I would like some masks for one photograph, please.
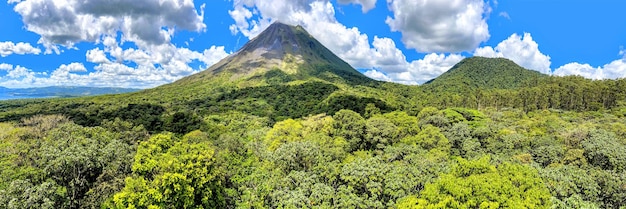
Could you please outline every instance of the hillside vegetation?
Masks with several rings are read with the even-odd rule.
[[[504,59],[471,58],[460,63],[454,69],[424,86],[410,86],[374,81],[347,67],[302,29],[277,23],[249,43],[240,51],[208,70],[167,85],[134,93],[65,99],[0,101],[0,208],[366,208],[626,208],[626,80],[590,80],[579,77],[550,77],[526,70]],[[293,57],[312,61],[302,66]],[[254,62],[264,67],[252,68]]]
[[[512,89],[520,87],[526,84],[548,76],[535,71],[528,70],[516,64],[510,60],[503,58],[472,57],[463,60],[454,66],[449,70],[436,78],[425,83],[423,86],[425,90],[437,92],[447,92],[464,93],[469,91],[473,91],[477,89]]]

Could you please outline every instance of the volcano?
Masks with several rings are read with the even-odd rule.
[[[292,26],[276,21],[265,30],[247,43],[237,52],[227,57],[200,73],[182,79],[176,83],[201,82],[214,77],[228,77],[230,82],[241,82],[254,81],[261,84],[266,84],[265,80],[278,76],[287,81],[296,80],[306,80],[312,78],[316,78],[328,81],[346,83],[356,85],[375,82],[357,71],[318,41],[301,26]]]

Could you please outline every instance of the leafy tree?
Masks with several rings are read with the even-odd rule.
[[[366,126],[366,122],[364,118],[356,112],[349,110],[339,110],[333,117],[334,121],[333,123],[333,127],[335,131],[334,136],[341,137],[345,139],[350,145],[351,150],[356,150],[360,148],[364,137]]]
[[[588,162],[593,165],[608,170],[622,170],[626,169],[626,145],[619,143],[616,136],[612,133],[604,131],[594,131],[590,133],[590,137],[582,142],[582,147],[584,148],[586,157]]]
[[[303,127],[301,123],[292,119],[287,119],[287,120],[276,123],[272,129],[268,131],[265,139],[267,143],[270,150],[274,150],[284,143],[302,140],[302,131]]]
[[[24,180],[14,180],[7,190],[0,190],[0,207],[8,209],[37,208],[45,209],[64,208],[69,206],[64,204],[65,194],[61,187],[53,182],[47,182],[37,185],[33,185],[30,181]]]
[[[132,168],[135,175],[126,179],[126,185],[123,190],[114,196],[114,208],[210,208],[223,207],[225,203],[224,194],[224,189],[222,185],[222,172],[214,157],[215,151],[208,143],[193,143],[186,136],[181,140],[170,134],[161,134],[151,137],[149,141],[142,142],[138,148]]]
[[[202,119],[196,115],[192,113],[188,112],[177,112],[165,119],[165,130],[175,133],[181,134],[185,134],[198,129],[204,125]]]
[[[413,197],[407,197],[397,204],[402,207],[433,208],[497,208],[501,207],[546,208],[550,207],[550,196],[549,192],[534,169],[525,166],[506,163],[496,166],[489,164],[490,157],[484,157],[478,160],[470,161],[460,158],[450,174],[444,174],[432,184],[427,184],[417,200]]]
[[[449,152],[451,146],[449,141],[441,131],[439,128],[431,125],[426,125],[423,129],[419,134],[413,137],[409,137],[402,140],[403,143],[411,145],[417,145],[424,149],[428,150],[435,149],[440,150],[445,152]]]
[[[361,148],[368,149],[381,149],[383,146],[392,144],[398,141],[398,128],[389,120],[385,118],[379,117],[374,117],[367,120],[366,124],[366,128],[365,143],[360,146]]]
[[[133,147],[116,139],[116,135],[101,128],[84,128],[73,123],[69,123],[51,131],[41,148],[39,166],[42,167],[47,176],[62,186],[67,190],[67,194],[68,208],[78,208],[88,204],[85,200],[86,197],[95,195],[97,200],[104,200],[118,190],[115,188],[102,193],[90,193],[90,190],[97,186],[116,181],[116,177],[121,177],[130,172],[130,162],[132,158]],[[95,202],[96,206],[102,202]]]

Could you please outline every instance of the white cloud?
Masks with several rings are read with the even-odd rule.
[[[374,69],[366,71],[364,74],[369,77],[377,80],[388,81],[412,85],[421,84],[432,79],[433,79],[442,74],[466,57],[456,54],[447,55],[432,53],[424,56],[424,58],[419,60],[415,60],[409,63],[406,63],[406,70],[402,71],[386,71],[379,69]]]
[[[356,4],[361,5],[363,14],[364,13],[366,13],[372,9],[375,8],[375,3],[376,5],[377,0],[339,0],[337,1],[341,4]]]
[[[393,12],[393,17],[387,17],[386,23],[391,27],[392,31],[398,31],[402,33],[402,41],[409,48],[413,48],[421,52],[458,52],[474,50],[481,43],[489,39],[488,25],[486,19],[490,10],[489,6],[482,0],[439,0],[435,1],[423,0],[388,0],[389,9]]]
[[[6,71],[6,78],[13,79],[19,78],[32,79],[35,75],[35,73],[31,70],[19,65],[15,66],[10,64],[5,63],[1,63],[0,66],[0,70],[2,70]],[[2,80],[2,77],[0,77],[0,80]]]
[[[103,48],[96,47],[85,53],[86,61],[97,65],[91,69],[87,69],[83,64],[75,63],[60,66],[47,77],[42,74],[30,79],[19,77],[0,79],[5,84],[16,86],[27,84],[33,86],[66,85],[114,86],[146,88],[164,84],[205,69],[228,55],[223,47],[213,46],[203,51],[195,51],[185,48],[180,48],[171,43],[171,39],[177,30],[184,30],[202,32],[206,30],[204,19],[204,4],[197,8],[193,0],[86,0],[76,1],[54,0],[10,0],[9,4],[15,2],[14,11],[21,15],[26,29],[40,35],[39,43],[43,44],[47,53],[61,53],[62,47],[73,48],[78,42],[90,42],[103,45]],[[126,47],[129,42],[134,43],[135,48]]]
[[[623,59],[619,59],[600,67],[593,67],[588,64],[582,64],[575,62],[566,64],[554,70],[554,75],[558,76],[577,75],[592,79],[609,79],[626,78],[626,61]]]
[[[13,9],[21,15],[26,29],[41,36],[39,42],[45,46],[47,53],[55,52],[59,53],[59,45],[71,48],[78,42],[99,42],[103,36],[116,36],[118,32],[121,32],[123,40],[134,42],[141,46],[162,44],[169,43],[173,32],[178,29],[194,31],[204,31],[207,26],[203,23],[204,15],[202,4],[199,15],[192,0],[117,0],[113,1],[105,0],[86,0],[76,1],[54,0],[24,0],[22,1],[12,1],[8,3],[17,3]]]
[[[27,54],[37,54],[37,55],[41,53],[41,49],[34,47],[29,43],[20,42],[16,44],[12,42],[8,41],[4,42],[0,42],[0,57],[4,57],[8,56],[12,54],[18,54],[22,55]]]
[[[569,63],[558,68],[554,70],[554,75],[560,76],[577,75],[593,79],[601,79],[603,76],[602,69],[600,68],[595,68],[588,64],[582,64],[574,62],[575,63]]]
[[[387,81],[391,82],[392,81],[388,76],[381,72],[373,69],[372,69],[362,73],[365,75],[373,79],[381,81]]]
[[[70,86],[122,87],[143,88],[153,87],[174,81],[181,78],[198,72],[217,62],[229,54],[224,51],[224,47],[218,47],[214,46],[201,52],[194,51],[184,48],[178,48],[172,45],[161,45],[154,49],[144,50],[131,48],[123,50],[116,45],[111,45],[104,50],[92,49],[86,56],[89,61],[98,64],[90,71],[81,63],[62,64],[50,74],[37,74],[30,70],[19,66],[14,68],[9,64],[0,64],[0,69],[8,70],[7,78],[0,77],[0,86],[12,87]],[[107,55],[116,58],[116,62],[103,62]],[[198,60],[201,64],[193,69],[189,64]],[[128,67],[126,63],[135,63],[136,67]]]
[[[368,55],[369,59],[364,59],[370,61],[368,66],[372,66],[369,68],[383,69],[387,72],[399,72],[407,70],[407,64],[406,58],[402,51],[397,48],[394,41],[389,38],[378,38],[376,35],[372,44],[374,47]]]
[[[8,71],[13,69],[13,65],[5,63],[0,63],[0,70],[3,70]]]
[[[517,34],[513,34],[507,39],[501,42],[494,48],[488,46],[479,48],[474,51],[474,56],[493,57],[503,57],[511,60],[523,67],[541,72],[545,74],[551,74],[550,64],[551,65],[550,57],[540,52],[538,44],[533,39],[530,33],[524,33],[523,37]]]
[[[497,15],[499,16],[509,20],[511,20],[511,19],[510,15],[506,12],[501,12]]]
[[[98,48],[96,48],[94,49],[88,50],[86,54],[86,58],[88,62],[101,64],[102,63],[108,63],[110,62],[108,58],[106,56],[104,51]]]

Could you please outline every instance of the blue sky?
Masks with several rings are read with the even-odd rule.
[[[12,87],[69,86],[101,86],[149,88],[171,82],[204,69],[237,50],[274,21],[303,26],[322,43],[365,75],[380,80],[409,84],[420,84],[441,74],[464,58],[473,56],[506,57],[526,68],[557,76],[578,75],[594,79],[612,79],[626,77],[626,24],[621,17],[626,1],[538,0],[511,1],[455,0],[238,0],[233,1],[215,0],[196,1],[186,0],[9,0],[0,4],[0,74],[0,86]]]

